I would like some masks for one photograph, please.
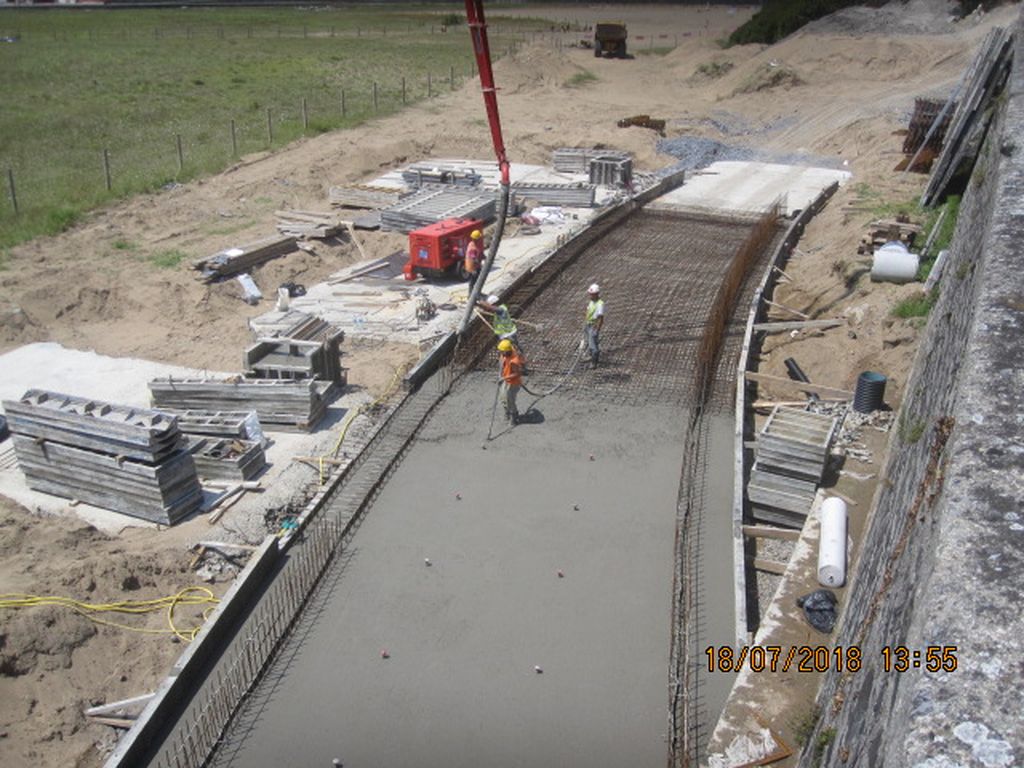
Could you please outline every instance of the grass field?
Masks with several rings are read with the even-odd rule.
[[[453,9],[391,6],[384,8],[279,8],[120,10],[3,10],[0,20],[0,58],[4,94],[0,122],[0,248],[69,227],[86,210],[112,199],[221,170],[238,155],[281,145],[301,136],[353,125],[375,115],[373,84],[377,84],[377,115],[402,108],[402,79],[408,103],[428,97],[428,82],[432,93],[452,87],[474,72],[471,42],[464,22],[442,29],[443,17]],[[517,38],[544,23],[489,17],[492,54],[497,58]],[[10,194],[8,170],[13,175],[18,214]],[[107,191],[104,151],[109,159],[111,189]]]

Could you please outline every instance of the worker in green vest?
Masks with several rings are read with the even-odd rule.
[[[600,286],[595,282],[588,287],[588,294],[589,302],[587,306],[585,318],[585,339],[591,362],[591,367],[596,367],[599,361],[600,353],[600,332],[603,325],[605,312],[604,303],[600,296]]]
[[[515,346],[517,350],[521,351],[517,333],[518,329],[506,305],[501,302],[499,296],[493,294],[488,296],[486,300],[480,300],[477,304],[483,311],[492,316],[491,327],[499,340],[508,340]]]

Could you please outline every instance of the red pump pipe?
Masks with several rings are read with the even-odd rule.
[[[501,173],[501,185],[509,185],[509,166],[503,141],[499,112],[488,41],[482,0],[465,0],[467,22],[471,35],[486,109],[495,152]]]
[[[464,316],[457,332],[459,339],[465,334],[473,317],[473,311],[495,259],[507,216],[510,198],[510,169],[504,145],[488,42],[482,0],[465,0],[468,26],[470,30],[495,152],[501,174],[500,187],[500,197],[497,209],[497,218],[492,234],[488,252],[479,274],[469,294]]]

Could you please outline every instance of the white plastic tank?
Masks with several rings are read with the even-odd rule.
[[[910,253],[908,249],[903,243],[896,241],[889,241],[874,252],[871,274],[871,280],[878,281],[904,283],[916,280],[919,264],[919,254]]]
[[[823,501],[820,514],[821,524],[818,559],[818,579],[820,584],[827,587],[841,587],[845,581],[847,545],[847,506],[841,498],[829,497]]]

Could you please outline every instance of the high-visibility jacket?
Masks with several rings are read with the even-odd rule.
[[[512,318],[506,305],[502,304],[496,308],[494,322],[494,330],[496,334],[503,337],[517,333],[517,328]]]
[[[589,302],[586,312],[586,325],[594,325],[599,317],[603,317],[604,311],[604,304],[603,299],[597,299],[596,301],[592,300]]]
[[[503,380],[511,386],[522,386],[522,380],[523,358],[516,352],[514,351],[510,353],[503,353],[501,357],[502,375]]]

